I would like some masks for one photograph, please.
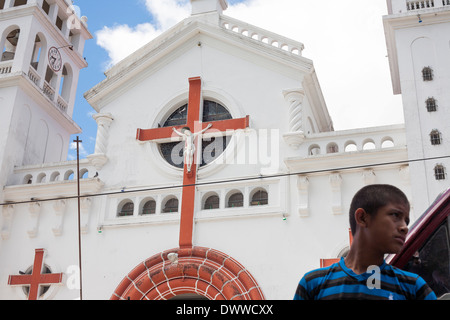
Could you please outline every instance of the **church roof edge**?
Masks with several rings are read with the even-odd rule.
[[[116,81],[127,81],[123,79],[130,77],[131,71],[139,69],[143,64],[154,63],[160,59],[161,53],[173,50],[178,46],[187,41],[197,34],[202,33],[221,38],[226,38],[230,41],[239,40],[241,46],[245,43],[244,48],[250,50],[254,47],[256,55],[265,52],[274,57],[281,62],[291,64],[298,67],[306,72],[310,72],[312,67],[312,61],[302,56],[304,45],[296,41],[230,17],[213,13],[201,15],[189,17],[180,22],[122,60],[105,72],[106,79],[99,83],[84,94],[85,97],[95,110],[99,111],[98,101],[102,99],[101,91],[113,86]]]

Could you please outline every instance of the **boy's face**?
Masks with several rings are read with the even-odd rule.
[[[371,241],[375,248],[384,254],[394,253],[393,254],[399,253],[405,242],[408,231],[409,217],[409,213],[410,209],[409,204],[401,203],[392,203],[380,208],[376,214],[370,217],[370,227],[369,225]]]

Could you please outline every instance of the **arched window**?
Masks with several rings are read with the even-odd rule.
[[[337,153],[339,152],[339,148],[337,144],[335,143],[331,143],[327,145],[327,153],[329,154],[333,153]]]
[[[17,28],[9,32],[6,36],[6,38],[3,45],[2,52],[1,61],[9,61],[14,59],[16,51],[20,37],[20,29]]]
[[[142,211],[142,215],[146,215],[155,214],[156,212],[156,201],[154,200],[148,200],[144,205]]]
[[[46,83],[52,88],[55,89],[57,80],[57,75],[48,65],[47,68],[45,78]],[[54,92],[53,93],[54,95]]]
[[[267,205],[268,203],[268,193],[264,190],[258,190],[252,197],[250,205],[252,206]]]
[[[73,78],[72,74],[72,70],[70,66],[71,65],[66,64],[63,66],[60,87],[59,94],[68,104],[70,97],[70,95],[72,87],[72,78]]]
[[[442,141],[441,133],[436,129],[430,133],[430,138],[432,146],[433,145],[440,145]]]
[[[87,179],[89,175],[89,173],[88,169],[84,168],[85,169],[81,169],[79,173],[79,178],[82,179]]]
[[[64,175],[64,181],[73,180],[74,178],[74,171],[71,170],[67,171]]]
[[[436,180],[445,180],[446,178],[446,168],[442,165],[436,165],[435,169],[434,167],[435,175]]]
[[[51,174],[50,181],[51,182],[59,181],[60,177],[60,172],[54,172]]]
[[[434,77],[432,68],[430,67],[424,67],[422,71],[423,81],[432,81]]]
[[[227,207],[230,208],[239,207],[243,207],[243,195],[241,192],[237,192],[235,193],[234,193],[229,197]]]
[[[387,137],[382,140],[382,142],[381,147],[384,148],[391,148],[395,147],[395,145],[393,139],[389,137]]]
[[[40,183],[44,183],[46,182],[46,178],[47,178],[45,173],[40,173],[37,178],[37,181],[35,182]]]
[[[134,204],[133,202],[128,200],[129,201],[124,201],[119,207],[118,216],[121,217],[132,216],[134,211]]]
[[[350,141],[346,143],[344,151],[347,152],[353,152],[358,151],[356,143],[354,141]]]
[[[25,176],[23,182],[23,184],[32,184],[33,180],[33,176],[30,174],[29,174]]]
[[[213,196],[208,197],[205,202],[204,206],[204,210],[207,210],[218,209],[220,204],[220,200],[218,196],[217,195],[213,195]]]
[[[372,140],[368,139],[370,140],[366,140],[363,145],[363,150],[372,150],[376,149],[375,143]]]
[[[38,67],[41,56],[42,50],[42,42],[39,36],[40,35],[36,35],[35,40],[31,62],[31,66],[37,71],[38,71]]]
[[[311,146],[310,147],[308,153],[310,156],[319,155],[321,152],[321,150],[319,146],[317,145],[313,145]]]
[[[178,212],[179,202],[177,198],[172,198],[167,201],[166,202],[164,206],[162,211],[163,213],[167,213]]]

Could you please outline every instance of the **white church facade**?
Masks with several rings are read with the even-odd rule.
[[[303,44],[225,15],[227,0],[191,0],[193,14],[105,72],[106,79],[84,94],[94,111],[98,127],[95,153],[79,161],[66,161],[71,136],[82,129],[72,120],[79,70],[88,66],[82,56],[85,42],[92,38],[85,18],[77,18],[67,0],[0,0],[0,107],[0,157],[0,299],[79,299],[134,299],[170,299],[176,297],[216,299],[291,299],[303,273],[320,266],[321,260],[342,258],[349,248],[348,211],[352,196],[363,186],[376,183],[393,184],[405,192],[412,203],[412,220],[416,219],[449,184],[446,170],[450,167],[450,146],[445,139],[450,136],[450,93],[442,88],[450,86],[450,31],[450,4],[448,0],[423,1],[387,0],[389,15],[383,16],[394,94],[402,94],[406,124],[335,132],[312,60],[303,56]]]

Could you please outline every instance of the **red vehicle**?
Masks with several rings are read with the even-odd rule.
[[[408,234],[406,242],[402,250],[399,254],[387,256],[386,262],[401,269],[419,274],[430,286],[434,291],[439,299],[450,300],[450,195],[450,189],[447,190],[441,194],[424,214],[412,225]]]

